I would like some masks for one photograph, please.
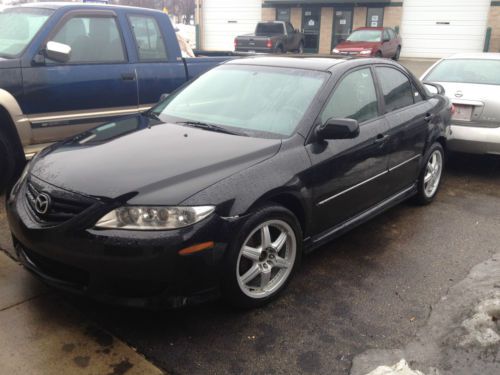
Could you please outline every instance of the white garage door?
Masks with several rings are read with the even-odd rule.
[[[403,39],[402,55],[408,57],[442,57],[461,52],[479,52],[483,51],[488,16],[491,0],[403,0],[403,15],[401,29],[401,35]]]
[[[252,33],[255,29],[256,23],[261,20],[262,11],[261,13],[262,0],[204,0],[202,5],[204,32],[204,44],[203,48],[207,50],[234,50],[234,38],[239,35],[243,34]]]

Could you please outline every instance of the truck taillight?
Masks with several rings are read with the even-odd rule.
[[[236,50],[238,43],[237,38],[235,38],[234,41],[234,47]]]
[[[268,39],[267,42],[266,46],[267,48],[271,48],[273,47],[271,39]]]
[[[456,110],[456,108],[454,104],[451,104],[451,106],[450,111],[452,115],[455,114]]]

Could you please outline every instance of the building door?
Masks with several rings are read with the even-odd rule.
[[[383,27],[383,21],[384,9],[385,8],[382,7],[378,8],[368,8],[367,13],[366,27]]]
[[[319,48],[320,17],[320,8],[303,8],[303,17],[302,21],[304,37],[304,52],[309,53],[317,53]]]
[[[403,42],[401,55],[406,57],[429,58],[438,58],[457,53],[473,53],[482,52],[488,23],[488,15],[492,4],[491,0],[444,0],[436,1],[404,0],[401,30]]]
[[[341,9],[341,10],[335,10],[332,45],[332,48],[343,41],[347,39],[347,37],[351,34],[352,30],[353,16],[353,9]]]

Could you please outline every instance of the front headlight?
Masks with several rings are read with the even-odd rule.
[[[182,228],[196,223],[207,217],[215,211],[215,206],[177,207],[149,207],[123,206],[110,212],[103,217],[96,223],[95,227],[99,228],[116,229],[143,230],[165,230]]]
[[[336,54],[340,53],[340,50],[339,50],[335,48],[331,51]]]
[[[364,55],[370,55],[372,52],[372,50],[363,50],[359,52],[361,53],[359,54]]]

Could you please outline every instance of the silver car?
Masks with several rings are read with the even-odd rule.
[[[451,136],[447,144],[450,150],[470,153],[485,154],[495,154],[500,155],[500,53],[479,53],[469,54],[457,54],[443,59],[437,62],[424,73],[420,79],[424,82],[438,83],[444,87],[445,93],[454,105],[455,109],[452,119]]]

